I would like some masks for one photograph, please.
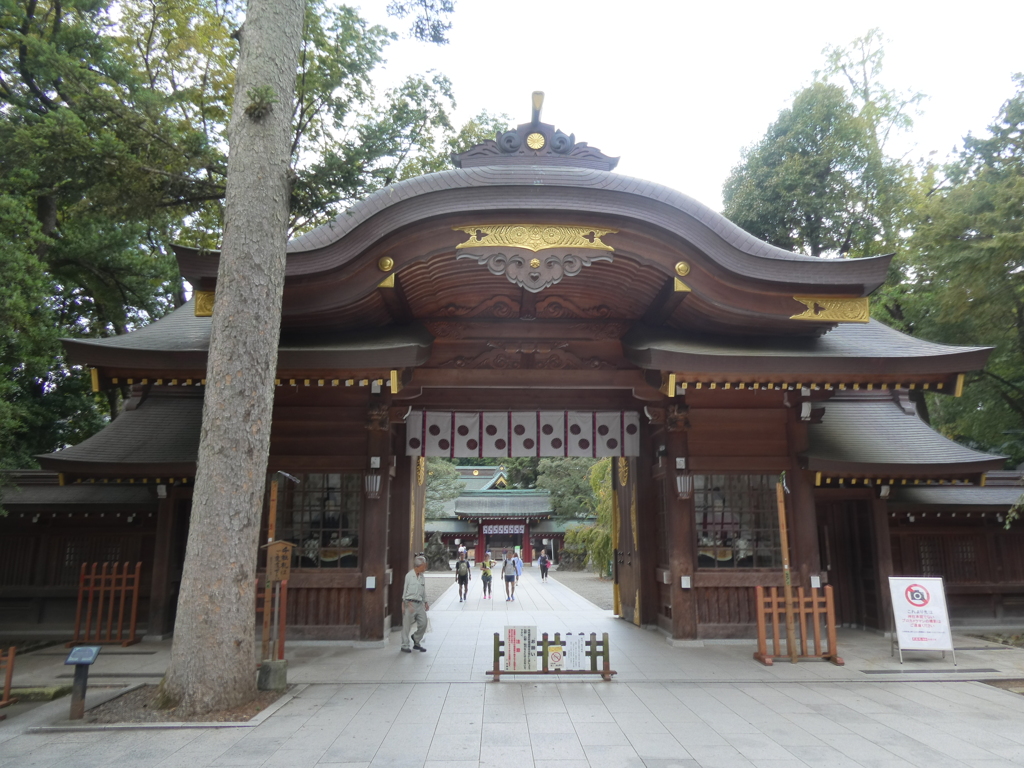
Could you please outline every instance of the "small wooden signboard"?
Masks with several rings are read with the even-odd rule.
[[[266,545],[267,552],[266,581],[268,585],[289,579],[292,557],[293,543],[279,540]]]

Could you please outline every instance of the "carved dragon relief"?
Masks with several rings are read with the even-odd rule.
[[[613,369],[615,365],[596,357],[584,359],[566,350],[568,342],[547,343],[530,341],[513,341],[487,341],[488,349],[474,357],[458,356],[440,364],[440,368],[487,369],[521,369],[525,368],[553,370]]]

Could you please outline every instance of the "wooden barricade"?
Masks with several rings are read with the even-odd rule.
[[[609,637],[607,633],[603,633],[601,641],[597,639],[596,633],[591,633],[585,654],[590,660],[590,670],[549,670],[549,650],[551,645],[558,646],[562,645],[559,633],[555,633],[553,644],[549,639],[548,633],[543,633],[536,653],[541,659],[542,669],[534,671],[509,671],[500,669],[500,660],[504,655],[504,642],[498,633],[494,633],[494,642],[493,669],[485,674],[492,675],[495,682],[500,682],[501,675],[600,675],[604,681],[609,681],[617,672],[610,668]],[[598,659],[600,659],[602,668],[598,669]]]
[[[281,660],[285,659],[285,650],[288,579],[280,581],[280,597],[276,646],[267,658]],[[265,618],[268,622],[273,612],[273,601],[267,610],[268,615],[264,616],[266,604],[266,597],[269,592],[266,588],[262,578],[258,578],[256,590],[256,607],[257,627],[263,627]]]
[[[799,650],[798,659],[828,661],[841,667],[844,663],[837,652],[834,604],[832,586],[825,586],[823,596],[813,587],[808,595],[803,588],[798,588],[794,608],[799,637]],[[768,666],[772,665],[776,658],[791,658],[791,654],[782,652],[782,643],[780,637],[780,622],[784,622],[785,608],[785,598],[778,594],[778,588],[772,586],[766,596],[765,587],[756,586],[756,598],[758,649],[752,657]],[[772,653],[767,652],[767,624],[770,619],[772,627]],[[822,620],[825,624],[827,650],[822,650]],[[808,639],[809,631],[813,639],[813,652],[809,652]]]
[[[109,644],[119,644],[123,647],[138,643],[137,630],[138,605],[142,563],[137,562],[133,571],[129,571],[129,563],[102,563],[82,564],[76,612],[74,638],[67,646]],[[126,608],[128,612],[126,625]]]
[[[10,697],[10,693],[12,681],[16,651],[16,647],[12,646],[4,653],[0,653],[0,672],[3,676],[3,682],[2,693],[0,693],[0,708],[16,703],[18,699]],[[0,721],[6,719],[6,714],[0,714]]]

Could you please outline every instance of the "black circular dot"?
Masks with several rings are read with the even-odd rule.
[[[469,439],[466,444],[469,450],[476,450],[478,446],[478,442],[474,439]]]
[[[600,436],[604,436],[608,434],[609,430],[607,426],[606,425],[602,425],[598,427],[598,433]]]
[[[551,442],[552,447],[555,449],[559,449],[562,445],[562,441],[558,438],[554,438]]]
[[[545,435],[551,435],[554,430],[551,424],[545,424],[542,428],[542,433]]]
[[[496,435],[498,431],[496,425],[488,425],[485,430],[487,435],[492,436]]]
[[[618,440],[612,438],[607,440],[606,444],[609,449],[613,449],[617,448],[618,444]]]
[[[524,426],[520,424],[514,427],[514,433],[519,436],[522,436],[526,430]]]
[[[419,438],[410,438],[409,443],[410,447],[415,448],[413,449],[419,448],[421,444]]]
[[[440,428],[436,425],[431,425],[428,430],[430,435],[435,436],[440,435]]]
[[[587,449],[591,446],[589,440],[585,439],[581,439],[578,444],[581,449]]]
[[[438,443],[439,447],[443,450],[448,450],[450,446],[449,440],[445,439],[441,439]]]
[[[502,439],[495,440],[495,447],[499,450],[503,450],[506,446],[506,442]]]
[[[579,435],[581,432],[581,428],[577,425],[575,424],[571,426],[569,430],[572,435]]]
[[[469,434],[469,428],[464,425],[458,427],[457,431],[460,436],[465,436]]]
[[[528,438],[524,440],[523,444],[526,449],[531,449],[534,447],[535,443],[532,439]]]
[[[634,435],[637,431],[637,426],[634,424],[631,424],[627,425],[626,430],[627,434]]]

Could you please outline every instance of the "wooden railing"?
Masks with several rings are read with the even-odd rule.
[[[120,563],[91,563],[82,563],[80,571],[78,596],[73,640],[66,646],[105,644],[119,644],[123,647],[138,643],[137,630],[138,607],[142,562],[136,563],[134,571],[130,571],[128,562]],[[126,608],[128,613],[126,624]],[[116,628],[114,623],[116,613]]]
[[[799,651],[796,658],[806,660],[825,660],[840,666],[845,664],[837,653],[835,616],[832,587],[825,585],[823,596],[813,587],[807,595],[802,587],[797,589],[793,601],[794,616],[798,634]],[[785,623],[785,598],[779,595],[778,587],[770,587],[766,596],[764,586],[756,586],[758,651],[753,654],[755,659],[770,667],[776,658],[793,658],[789,651],[783,653],[780,635]],[[768,653],[767,642],[768,629],[767,625],[771,621],[772,641],[772,652]],[[827,649],[822,646],[822,626],[823,622],[827,641]],[[813,638],[813,648],[808,646],[809,632]]]
[[[498,633],[494,633],[493,660],[493,669],[485,673],[493,676],[494,682],[500,682],[501,675],[600,675],[604,681],[609,681],[617,672],[610,668],[609,641],[608,633],[603,633],[601,641],[597,639],[597,634],[591,632],[584,655],[590,660],[590,670],[580,670],[549,669],[549,651],[551,646],[562,646],[560,633],[555,633],[553,643],[549,641],[549,633],[543,633],[534,653],[541,658],[542,669],[534,671],[510,671],[500,669],[500,660],[504,655],[504,642]],[[597,668],[599,658],[601,662],[601,669]]]

